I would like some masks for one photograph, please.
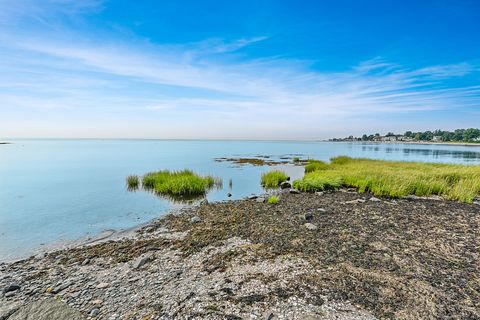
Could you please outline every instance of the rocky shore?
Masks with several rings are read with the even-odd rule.
[[[284,190],[278,204],[267,204],[264,197],[200,205],[166,217],[140,229],[133,238],[118,239],[55,252],[0,266],[0,320],[33,319],[53,319],[52,315],[67,319],[363,319],[389,318],[410,319],[480,319],[480,205],[414,198],[398,200],[381,199],[347,190],[329,193],[303,194]]]

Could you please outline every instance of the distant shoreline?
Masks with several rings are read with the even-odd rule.
[[[339,143],[337,142],[345,143],[349,143],[370,144],[404,144],[425,145],[444,145],[461,146],[465,146],[480,147],[480,143],[472,142],[473,143],[459,142],[442,142],[420,141],[413,141],[409,142],[405,141],[327,141],[325,142],[330,142]]]

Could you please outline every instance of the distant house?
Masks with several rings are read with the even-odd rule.
[[[436,142],[440,142],[442,139],[442,137],[440,136],[433,136],[432,141]]]
[[[381,136],[381,141],[386,141],[388,142],[397,141],[397,136],[383,136],[382,138]]]

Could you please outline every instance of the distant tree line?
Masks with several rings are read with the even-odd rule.
[[[480,129],[468,128],[470,129],[457,129],[452,132],[450,131],[437,130],[433,131],[417,132],[407,131],[402,135],[395,134],[390,131],[385,137],[398,137],[402,136],[405,138],[417,141],[431,141],[454,142],[480,142]],[[368,135],[364,134],[360,140],[367,141],[373,141],[377,140],[381,135],[377,133],[373,135]]]

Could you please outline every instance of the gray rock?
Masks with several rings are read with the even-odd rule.
[[[345,204],[352,204],[363,203],[367,201],[364,199],[354,199],[356,200],[345,201]],[[374,198],[378,200],[373,200],[371,200],[375,197],[373,197],[369,200],[374,201],[380,201],[380,200],[376,198]]]
[[[256,197],[256,201],[260,203],[264,203],[266,200],[266,199],[262,197],[258,197],[257,199]]]
[[[97,290],[98,289],[104,289],[110,286],[110,284],[108,283],[103,282],[96,285]]]
[[[8,285],[3,288],[2,292],[5,294],[9,292],[15,291],[20,289],[21,287],[17,284],[13,283],[13,284]]]
[[[64,283],[62,284],[61,284],[53,289],[52,293],[58,293],[64,290],[70,286],[72,284],[70,283]]]
[[[317,208],[317,211],[320,212],[326,212],[326,209],[322,208]]]
[[[306,221],[311,221],[313,218],[313,214],[309,212],[307,213],[305,213],[304,216],[303,216]]]
[[[381,202],[382,200],[378,198],[374,197],[372,197],[368,200],[374,202]]]
[[[193,216],[190,220],[191,223],[198,223],[202,221],[202,220],[201,218],[197,216]]]
[[[13,313],[19,309],[21,305],[21,303],[17,301],[13,302],[2,301],[0,304],[0,320],[5,320],[10,317]]]
[[[16,293],[16,291],[11,291],[4,294],[5,299],[6,298],[9,298],[14,296]]]
[[[421,199],[421,198],[415,195],[408,195],[404,197],[404,199],[411,200],[416,200]]]
[[[300,191],[296,189],[291,189],[288,191],[292,194],[300,194]]]
[[[316,194],[314,195],[323,196],[324,194],[324,192],[318,191],[314,193]]]
[[[147,255],[145,256],[141,256],[136,259],[133,263],[132,266],[134,269],[138,269],[142,267],[146,264],[153,260],[153,258],[151,255]]]
[[[90,263],[90,259],[86,258],[82,263],[82,266],[88,265]]]
[[[250,200],[254,200],[258,198],[258,196],[254,195],[252,195],[247,198]]]
[[[309,223],[305,223],[304,225],[307,229],[312,230],[317,230],[318,228],[315,224]]]
[[[92,309],[89,313],[90,316],[95,317],[100,313],[100,309],[96,308]]]
[[[233,194],[229,193],[228,192],[227,197],[231,197],[232,195]]]
[[[65,303],[58,300],[52,299],[48,299],[44,300],[36,301],[25,306],[21,307],[8,318],[8,320],[51,320],[58,319],[79,320],[83,320],[85,319],[79,311],[72,308]]]
[[[274,318],[274,314],[271,312],[266,312],[264,318],[266,320],[273,320]]]
[[[480,201],[474,201],[473,204],[478,205],[480,205]]]
[[[289,182],[285,181],[281,183],[280,186],[281,189],[288,189],[292,187],[292,186]]]

